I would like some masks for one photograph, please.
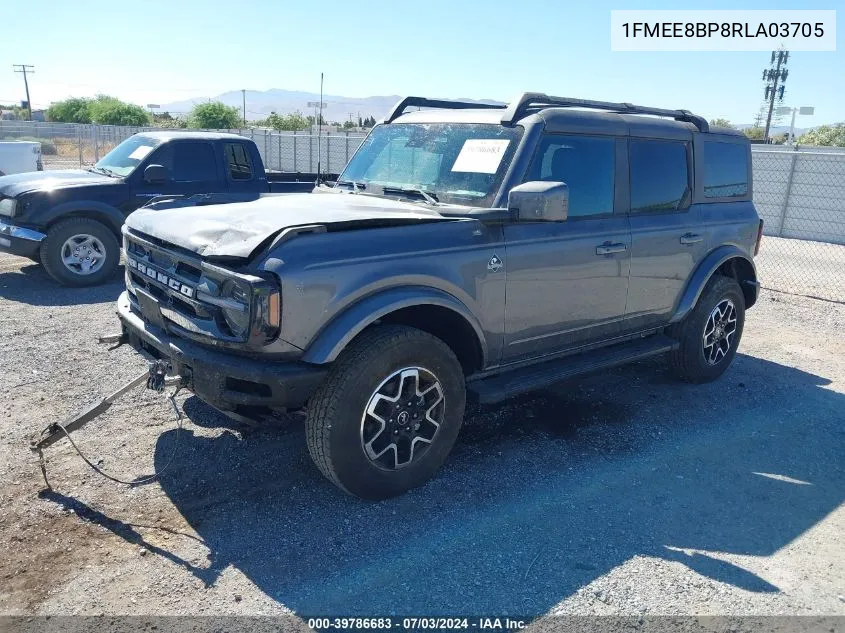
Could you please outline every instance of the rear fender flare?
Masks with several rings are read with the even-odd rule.
[[[472,327],[478,339],[482,357],[482,363],[486,363],[488,351],[482,328],[465,304],[451,294],[433,288],[417,287],[403,287],[386,290],[364,298],[345,309],[320,331],[308,346],[301,360],[314,364],[324,364],[332,362],[359,333],[383,317],[395,311],[405,308],[424,305],[435,305],[451,310],[468,322]]]
[[[735,246],[725,245],[719,247],[707,255],[691,275],[670,323],[675,323],[684,319],[694,308],[707,283],[720,266],[730,259],[739,258],[746,261],[754,272],[754,282],[757,278],[756,268],[752,259],[744,252]]]

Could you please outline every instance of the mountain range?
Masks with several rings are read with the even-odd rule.
[[[174,114],[187,114],[194,105],[211,100],[219,101],[229,106],[235,106],[241,111],[246,101],[246,119],[251,120],[263,119],[273,112],[284,114],[299,111],[304,115],[314,114],[314,106],[309,107],[309,103],[319,103],[320,95],[312,92],[271,89],[266,91],[229,91],[212,98],[202,97],[160,105],[159,111]],[[358,117],[365,118],[372,115],[376,120],[383,118],[402,97],[397,95],[375,96],[360,98],[323,94],[323,116],[326,121],[334,122],[357,121]],[[481,103],[499,103],[491,100],[482,100],[460,99]]]
[[[283,114],[299,111],[306,116],[314,113],[314,107],[308,107],[308,103],[320,102],[320,94],[311,92],[276,89],[263,91],[246,90],[245,93],[239,90],[226,92],[211,98],[202,97],[162,104],[158,111],[186,115],[196,104],[214,100],[242,110],[245,97],[246,105],[246,118],[252,121],[265,118],[272,112]],[[358,117],[365,118],[372,115],[377,121],[386,116],[390,110],[402,97],[398,95],[375,96],[360,98],[323,94],[323,116],[326,121],[333,122],[357,121]],[[772,127],[772,136],[788,132],[789,126],[780,125]],[[460,100],[481,103],[502,103],[492,100],[484,99],[478,100],[461,98]],[[751,123],[734,124],[739,129],[754,127]],[[795,128],[795,135],[799,136],[809,128]]]

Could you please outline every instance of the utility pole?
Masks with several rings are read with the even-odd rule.
[[[320,80],[320,92],[319,107],[318,130],[318,158],[317,167],[318,181],[320,180],[321,168],[321,135],[323,119],[322,115],[323,103],[323,74],[321,71]]]
[[[27,109],[28,111],[28,120],[32,122],[32,109],[28,85],[27,72],[34,74],[34,66],[23,64],[14,64],[13,67],[14,71],[18,73],[22,73],[25,85]]]
[[[785,85],[778,86],[779,82],[785,82],[788,75],[788,71],[785,67],[788,61],[789,55],[789,51],[783,50],[773,51],[771,55],[770,67],[763,70],[763,79],[766,83],[764,92],[765,100],[768,101],[768,111],[764,135],[764,142],[768,144],[769,134],[776,96],[782,102],[785,89]]]
[[[245,89],[242,89],[243,107],[243,125],[245,129],[247,125],[246,122],[246,112]]]

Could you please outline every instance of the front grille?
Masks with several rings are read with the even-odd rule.
[[[183,254],[168,250],[156,244],[130,234],[124,234],[124,242],[130,293],[136,288],[141,288],[158,300],[163,313],[173,312],[197,324],[199,330],[208,331],[215,321],[216,308],[198,301],[196,297],[198,284],[201,276],[201,266],[198,258],[189,259]]]

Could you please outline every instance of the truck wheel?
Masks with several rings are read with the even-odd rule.
[[[463,418],[466,395],[462,368],[451,349],[441,340],[425,332],[405,326],[381,325],[364,332],[340,355],[324,382],[309,402],[306,426],[307,445],[312,458],[323,475],[347,493],[367,499],[382,499],[397,495],[422,484],[431,478],[445,460],[457,437]]]
[[[42,243],[40,251],[41,262],[48,273],[54,280],[63,285],[75,287],[92,286],[102,283],[113,274],[119,262],[120,251],[118,243],[112,231],[102,223],[88,218],[71,218],[58,223],[50,229]]]
[[[669,353],[670,368],[679,378],[692,383],[702,383],[711,381],[721,376],[731,363],[736,353],[743,331],[745,312],[744,295],[735,279],[715,274],[709,281],[692,312],[681,322],[671,327],[668,334],[680,342],[679,349]]]

